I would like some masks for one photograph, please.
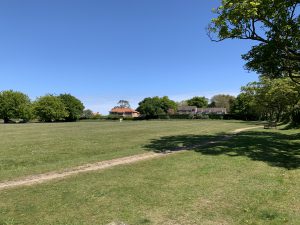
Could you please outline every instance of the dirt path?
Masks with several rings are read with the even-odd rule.
[[[136,155],[120,158],[104,161],[93,163],[87,164],[80,166],[67,169],[61,172],[52,172],[25,177],[10,181],[2,182],[0,184],[0,190],[8,189],[21,186],[29,186],[42,183],[56,179],[62,179],[74,175],[81,173],[101,170],[119,165],[131,164],[139,161],[151,159],[155,158],[164,157],[170,154],[175,154],[181,152],[190,148],[200,147],[230,139],[233,135],[248,130],[257,128],[261,128],[261,125],[256,127],[249,127],[245,128],[237,129],[231,132],[227,135],[221,136],[216,141],[205,142],[201,144],[192,146],[175,149],[170,149],[170,151],[163,153],[159,153],[151,152],[143,154]]]

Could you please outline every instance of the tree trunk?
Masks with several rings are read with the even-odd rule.
[[[5,123],[9,123],[9,118],[3,118],[4,122]]]

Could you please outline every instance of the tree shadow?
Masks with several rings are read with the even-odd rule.
[[[226,155],[230,157],[243,156],[256,161],[262,161],[267,163],[272,166],[285,168],[290,170],[300,168],[300,142],[295,142],[300,139],[300,133],[292,135],[288,135],[274,132],[255,132],[247,131],[230,137],[222,135],[190,135],[168,136],[162,137],[158,139],[152,139],[149,144],[143,146],[150,151],[160,152],[186,150],[192,150],[204,155]]]

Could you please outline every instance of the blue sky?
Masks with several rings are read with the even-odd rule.
[[[249,73],[243,69],[244,63],[240,56],[248,51],[253,43],[245,41],[231,40],[219,43],[211,42],[206,34],[205,27],[214,16],[210,9],[219,5],[218,0],[82,0],[0,0],[0,90],[11,89],[21,91],[29,95],[33,101],[36,97],[49,93],[57,94],[64,93],[70,93],[82,100],[86,107],[105,115],[121,99],[129,100],[134,108],[144,97],[168,95],[171,99],[178,101],[195,96],[203,96],[210,97],[215,94],[223,93],[237,95],[241,86],[257,79],[257,74]]]

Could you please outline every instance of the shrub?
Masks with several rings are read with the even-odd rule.
[[[196,116],[195,114],[195,119],[209,119],[209,115],[203,114],[197,114]]]
[[[91,118],[91,119],[95,120],[100,119],[102,119],[102,115],[97,113],[98,114],[93,114]]]
[[[170,116],[166,114],[160,114],[159,116],[158,114],[158,119],[170,119]]]
[[[111,120],[119,120],[121,117],[122,116],[114,115],[108,115],[106,119]]]
[[[209,119],[213,119],[222,120],[223,119],[223,115],[215,114],[209,114]]]
[[[176,114],[172,115],[169,115],[170,119],[190,119],[190,115],[186,114]]]

